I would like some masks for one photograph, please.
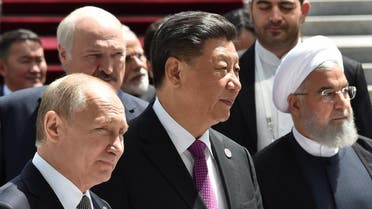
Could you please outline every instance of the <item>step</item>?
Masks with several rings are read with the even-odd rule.
[[[165,15],[182,11],[191,10],[199,10],[218,13],[222,14],[226,12],[243,6],[243,0],[3,0],[3,7],[2,9],[3,15],[21,15],[19,14],[28,15],[65,15],[69,13],[75,8],[87,5],[98,6],[107,10],[117,16],[122,15],[146,15],[150,14]]]
[[[0,25],[1,31],[7,31],[17,29],[21,27],[26,28],[32,30],[36,32],[42,36],[55,36],[57,27],[60,22],[63,18],[63,16],[4,16],[0,18]],[[143,35],[148,26],[162,17],[163,16],[153,16],[150,15],[146,16],[118,16],[118,19],[124,24],[130,27],[135,33],[139,35]]]
[[[310,16],[314,15],[318,16],[319,15],[355,15],[368,14],[372,14],[372,0],[310,0],[311,6],[310,12]]]
[[[359,35],[372,34],[372,15],[347,15],[337,16],[331,15],[333,16],[308,16],[305,22],[302,27],[302,33],[309,36],[312,35]]]
[[[330,38],[335,41],[336,44],[339,48],[343,55],[347,56],[356,60],[362,63],[372,63],[372,35],[366,35],[362,36],[327,36]]]

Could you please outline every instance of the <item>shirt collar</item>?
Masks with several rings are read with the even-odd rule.
[[[5,84],[4,83],[3,90],[3,94],[4,96],[9,94],[13,92],[8,88],[9,87]]]
[[[300,133],[299,133],[295,127],[293,127],[293,134],[295,139],[304,150],[308,153],[314,156],[321,157],[329,157],[333,156],[337,154],[339,150],[339,148],[334,148],[323,145],[319,143],[304,136]]]
[[[174,120],[166,111],[159,101],[157,97],[153,105],[153,109],[155,113],[159,119],[161,123],[167,132],[169,136],[177,151],[180,155],[184,153],[188,148],[195,140],[191,133],[190,133]],[[206,130],[199,139],[200,140],[206,144],[206,146],[211,154],[212,157],[214,155],[213,154],[211,150],[211,144],[209,138],[209,130]]]
[[[273,53],[265,48],[260,44],[258,40],[257,39],[255,46],[255,50],[262,62],[272,66],[278,66],[280,63],[281,59],[280,59]]]
[[[37,153],[36,152],[32,161],[32,162],[50,186],[60,201],[64,208],[76,208],[84,194],[68,179],[65,177],[54,168]],[[92,209],[93,207],[89,190],[85,193],[89,198],[91,203]]]

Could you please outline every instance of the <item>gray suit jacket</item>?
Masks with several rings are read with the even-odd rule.
[[[113,175],[109,182],[99,185],[93,189],[96,193],[106,199],[113,208],[121,208],[142,209],[147,208],[158,209],[207,209],[200,197],[194,184],[193,180],[183,162],[167,133],[151,107],[149,107],[142,115],[131,122],[130,128],[124,137],[125,143],[125,151],[115,170]],[[249,208],[251,209],[262,208],[261,196],[259,190],[251,157],[246,149],[231,140],[225,136],[211,129],[210,132],[210,137],[213,153],[215,157],[222,180],[225,191],[228,208],[233,209]],[[224,149],[228,149],[233,153],[231,157],[226,156]]]
[[[0,209],[63,209],[62,205],[55,194],[52,189],[42,176],[35,166],[30,162],[28,162],[23,170],[22,170],[21,174],[0,188]],[[94,208],[97,209],[109,209],[111,208],[107,203],[92,192],[90,192]]]
[[[0,185],[1,185],[18,175],[28,160],[32,158],[36,150],[35,144],[36,130],[36,119],[38,110],[42,95],[46,87],[30,88],[17,91],[9,95],[0,97]],[[143,112],[148,104],[147,102],[123,92],[119,90],[118,95],[124,105],[127,122],[133,119]]]

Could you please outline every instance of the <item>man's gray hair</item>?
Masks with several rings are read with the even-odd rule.
[[[63,19],[59,24],[57,28],[57,40],[60,45],[66,49],[67,53],[67,57],[70,57],[72,51],[73,35],[75,30],[76,22],[81,19],[86,18],[90,18],[99,21],[105,21],[116,22],[121,25],[120,21],[112,14],[105,10],[97,7],[91,6],[86,6],[77,9],[72,12]]]

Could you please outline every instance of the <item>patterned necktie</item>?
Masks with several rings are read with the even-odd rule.
[[[206,146],[203,142],[199,140],[195,140],[194,142],[188,149],[193,156],[194,160],[193,176],[194,180],[195,183],[206,205],[209,209],[218,209],[216,197],[210,180],[208,174],[208,170],[206,161],[205,156],[205,150]]]
[[[83,196],[80,202],[77,207],[77,209],[91,209],[91,204],[88,196],[84,195]]]

